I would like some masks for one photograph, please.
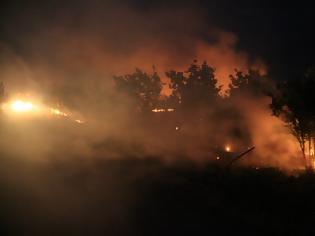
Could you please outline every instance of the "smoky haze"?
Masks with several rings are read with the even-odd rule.
[[[263,73],[267,72],[268,67],[259,58],[244,51],[237,50],[238,36],[214,26],[209,27],[203,9],[193,4],[174,7],[161,6],[145,10],[134,7],[127,3],[109,3],[101,1],[94,1],[88,4],[82,2],[75,4],[56,2],[50,5],[30,3],[16,8],[8,6],[8,14],[5,18],[4,30],[8,39],[1,44],[1,79],[4,83],[9,97],[19,93],[32,94],[41,101],[52,106],[58,104],[83,117],[87,121],[83,126],[78,126],[58,120],[58,124],[43,131],[41,126],[27,124],[19,129],[15,124],[15,130],[20,133],[21,141],[15,141],[15,134],[4,142],[3,146],[8,147],[19,142],[21,149],[13,149],[21,155],[27,153],[32,157],[37,156],[41,160],[46,155],[56,156],[56,150],[65,152],[62,156],[87,156],[112,158],[156,156],[169,161],[178,156],[186,156],[195,160],[201,160],[216,154],[207,150],[214,138],[218,142],[222,140],[222,147],[227,143],[240,143],[239,139],[227,138],[230,120],[220,126],[220,130],[213,129],[212,140],[203,128],[189,124],[185,125],[187,131],[185,140],[170,138],[167,133],[175,131],[156,131],[158,135],[152,134],[152,130],[145,129],[150,125],[130,119],[130,102],[115,91],[112,76],[133,72],[138,67],[151,73],[154,65],[165,84],[161,94],[169,95],[171,91],[167,85],[168,81],[164,73],[172,69],[185,71],[194,59],[205,61],[215,68],[215,74],[224,91],[228,88],[229,76],[236,69],[243,71],[250,69],[257,69]],[[298,150],[293,141],[289,144],[282,142],[283,137],[291,137],[282,123],[271,117],[266,103],[253,99],[248,102],[246,96],[234,106],[243,114],[239,125],[245,125],[249,131],[246,143],[257,146],[257,159],[259,163],[285,168],[292,167],[291,163]],[[155,122],[156,130],[164,130],[166,120]],[[266,124],[275,124],[271,129],[264,129]],[[253,108],[258,110],[255,116],[249,111]],[[281,158],[279,153],[290,153]]]

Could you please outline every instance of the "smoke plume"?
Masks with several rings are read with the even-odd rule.
[[[119,158],[125,155],[134,156],[148,155],[162,156],[167,152],[167,160],[170,156],[183,155],[192,156],[196,159],[201,156],[207,156],[202,151],[204,147],[211,146],[202,127],[186,125],[187,135],[185,140],[167,140],[167,131],[159,136],[150,135],[138,125],[133,124],[129,119],[129,103],[115,92],[112,77],[113,75],[133,72],[136,67],[152,73],[153,65],[166,84],[162,92],[165,96],[170,94],[164,72],[173,69],[184,71],[193,60],[206,61],[215,68],[215,74],[224,90],[228,89],[229,77],[237,69],[243,71],[250,69],[257,69],[263,73],[267,72],[267,66],[257,57],[236,49],[238,36],[215,26],[209,27],[205,22],[204,11],[196,6],[171,8],[159,7],[147,11],[133,7],[128,4],[116,4],[93,1],[93,4],[78,3],[75,7],[66,3],[58,5],[46,12],[45,8],[40,5],[37,11],[32,4],[7,19],[6,31],[12,43],[1,43],[0,68],[1,79],[4,83],[9,97],[19,93],[31,94],[43,102],[54,105],[59,104],[83,116],[88,121],[81,127],[65,124],[59,124],[48,132],[41,131],[41,125],[35,128],[23,127],[23,132],[15,128],[20,134],[22,146],[28,149],[32,155],[43,156],[43,153],[52,152],[58,147],[58,151],[62,150],[74,156],[103,156]],[[269,114],[263,102],[258,101],[242,101],[233,105],[243,113],[248,127],[251,143],[257,146],[257,155],[262,163],[281,166],[280,162],[290,163],[297,149],[284,126]],[[227,141],[225,127],[229,127],[228,122],[221,126],[223,130],[215,130],[212,139],[222,140],[222,146]],[[141,145],[122,148],[118,154],[115,147],[120,142],[133,143],[136,139]],[[162,129],[168,121],[156,121],[157,129]],[[8,139],[2,146],[9,146],[12,140]],[[196,142],[196,137],[203,137],[202,141]],[[238,140],[227,140],[238,144]]]

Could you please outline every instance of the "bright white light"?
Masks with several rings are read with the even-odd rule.
[[[14,99],[0,105],[0,110],[4,111],[5,113],[9,115],[13,115],[15,117],[28,118],[32,116],[47,118],[47,116],[57,116],[69,119],[70,120],[79,124],[83,124],[87,121],[80,119],[78,119],[70,113],[67,113],[63,111],[56,108],[50,107],[46,105],[34,100],[25,99]]]
[[[12,110],[12,111],[17,112],[28,112],[34,109],[33,103],[24,101],[18,100],[15,101],[13,101],[10,105],[10,106]]]

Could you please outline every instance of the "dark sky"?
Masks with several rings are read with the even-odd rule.
[[[251,0],[242,0],[238,1],[226,0],[213,0],[211,1],[195,1],[206,11],[209,24],[213,24],[225,30],[233,32],[239,37],[239,48],[248,51],[253,55],[261,57],[267,62],[269,68],[273,74],[287,74],[287,70],[291,70],[294,73],[298,73],[306,67],[314,65],[315,62],[314,57],[315,42],[314,25],[315,20],[314,18],[315,8],[310,1],[285,1],[263,0],[259,1]],[[168,1],[158,1],[159,4],[170,5]],[[144,1],[139,1],[139,6],[143,6]],[[154,4],[146,4],[147,7],[153,7]],[[183,3],[179,0],[177,4]]]
[[[205,27],[199,31],[201,37],[207,37],[208,25],[217,27],[221,29],[235,33],[239,39],[237,46],[238,49],[247,51],[251,56],[262,58],[267,65],[270,73],[274,76],[283,78],[288,76],[293,77],[305,70],[309,66],[315,65],[314,54],[315,49],[314,42],[314,8],[310,2],[302,1],[291,3],[292,1],[280,2],[267,0],[261,1],[246,0],[240,1],[215,0],[211,1],[159,1],[155,0],[151,1],[142,0],[132,1],[125,0],[118,3],[135,9],[140,12],[152,12],[157,9],[162,8],[174,9],[179,8],[186,8],[197,12],[201,11],[204,15]],[[18,51],[23,47],[19,40],[26,32],[29,33],[36,30],[32,24],[41,20],[44,24],[57,16],[59,11],[66,12],[71,12],[75,9],[83,9],[89,5],[98,4],[107,1],[76,1],[72,0],[68,1],[23,1],[11,0],[9,1],[2,1],[0,13],[1,17],[0,40],[8,45]],[[24,12],[31,9],[32,15],[25,17]],[[184,19],[183,24],[188,23],[190,19]]]

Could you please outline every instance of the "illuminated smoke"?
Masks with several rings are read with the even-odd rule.
[[[80,124],[85,123],[83,120],[75,118],[70,114],[60,110],[60,109],[50,107],[46,105],[40,104],[33,101],[27,100],[18,99],[14,100],[13,98],[13,100],[2,104],[2,110],[8,114],[12,114],[16,113],[15,115],[19,116],[22,115],[29,115],[44,116],[49,114],[53,116],[58,116],[62,117],[67,118],[75,122]]]
[[[304,169],[304,165],[301,151],[297,142],[284,122],[283,122],[276,117],[272,116],[269,107],[270,99],[266,98],[246,98],[246,96],[235,104],[242,112],[244,116],[244,122],[248,125],[251,137],[256,148],[250,158],[244,158],[244,162],[246,162],[254,165],[263,166],[277,167],[284,170]]]
[[[206,60],[214,69],[219,82],[225,90],[229,81],[229,76],[236,69],[244,71],[250,68],[266,72],[267,68],[259,58],[237,49],[238,36],[214,26],[209,28],[205,38],[200,36],[205,26],[203,12],[199,9],[188,10],[179,8],[175,10],[160,8],[148,13],[138,11],[129,7],[123,7],[113,4],[100,3],[86,8],[61,11],[56,12],[51,20],[38,19],[33,30],[26,30],[15,42],[21,50],[15,50],[4,44],[0,45],[1,55],[0,74],[8,92],[12,94],[23,93],[40,94],[40,104],[58,104],[53,101],[61,101],[71,112],[64,110],[57,106],[44,106],[44,110],[52,116],[70,119],[80,124],[86,122],[84,130],[76,134],[79,138],[75,139],[71,138],[61,141],[58,135],[52,139],[68,147],[67,151],[77,148],[77,152],[81,155],[102,156],[119,158],[127,154],[131,156],[165,155],[167,160],[177,156],[188,156],[197,160],[211,154],[215,160],[218,154],[207,151],[214,145],[209,138],[222,145],[222,149],[232,153],[241,147],[240,140],[227,140],[226,134],[232,124],[226,122],[220,131],[216,128],[222,119],[214,121],[209,131],[195,124],[183,123],[169,124],[170,120],[157,121],[154,127],[140,121],[132,123],[130,107],[132,103],[115,92],[111,75],[119,75],[133,72],[136,66],[151,73],[153,64],[165,83],[163,94],[167,96],[170,92],[164,72],[172,69],[185,71],[195,58],[200,62]],[[282,167],[299,166],[295,161],[300,154],[295,140],[281,122],[277,118],[271,117],[267,104],[257,99],[251,101],[244,99],[234,104],[245,117],[244,123],[249,126],[250,138],[257,147],[254,152],[257,157],[251,162]],[[103,148],[108,140],[117,140],[128,145],[121,153]],[[18,29],[31,16],[31,10],[27,9],[10,25],[10,29]],[[156,107],[151,112],[177,116],[173,107],[165,108]],[[26,110],[39,106],[36,102],[30,104],[17,104],[18,110]],[[171,139],[169,133],[182,134],[184,138]],[[223,146],[229,143],[229,149]],[[46,144],[50,148],[49,139]]]

